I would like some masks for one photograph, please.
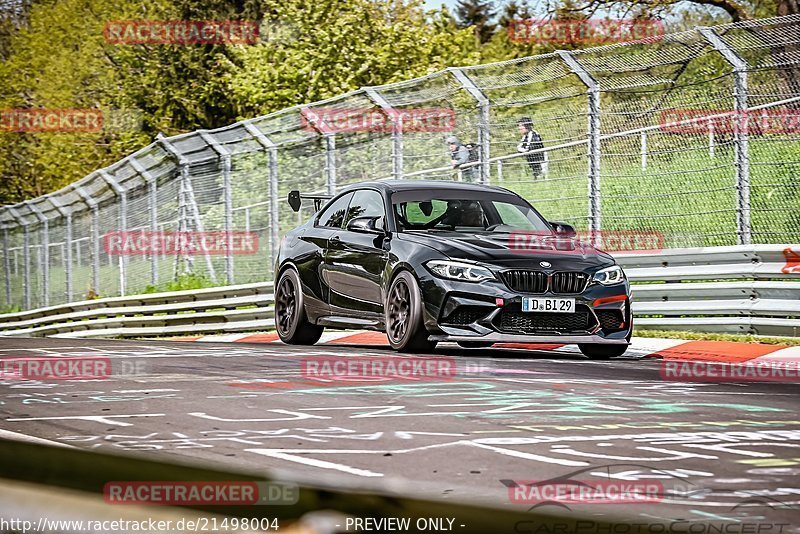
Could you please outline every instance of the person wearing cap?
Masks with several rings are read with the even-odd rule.
[[[452,167],[455,169],[460,169],[462,165],[470,162],[470,152],[468,148],[460,142],[457,136],[450,136],[445,139],[450,149]],[[477,165],[472,166],[461,169],[462,177],[464,180],[473,181],[477,170]]]
[[[533,150],[539,150],[544,148],[544,143],[539,133],[534,130],[532,118],[526,117],[522,117],[517,122],[519,130],[523,136],[517,147],[518,153],[527,153],[525,157],[535,179],[539,177],[542,173],[542,165],[545,160],[545,152],[528,153]]]

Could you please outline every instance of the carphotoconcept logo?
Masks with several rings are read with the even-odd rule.
[[[112,481],[104,485],[104,501],[109,504],[138,504],[188,506],[215,505],[295,505],[299,499],[299,488],[296,484],[277,482],[255,481]]]
[[[661,21],[653,19],[590,19],[580,20],[527,18],[529,19],[513,19],[508,25],[509,40],[517,44],[529,43],[563,45],[571,44],[596,45],[661,38],[664,34],[664,26]]]
[[[322,107],[313,109],[307,108],[301,112],[301,126],[308,131],[327,133],[364,133],[368,132],[387,133],[394,131],[413,132],[451,132],[455,129],[456,115],[453,109],[444,107],[438,108],[412,108],[385,110],[370,108],[349,108]]]
[[[257,253],[259,248],[259,237],[256,233],[245,231],[211,231],[207,232],[185,231],[180,232],[164,231],[159,232],[141,231],[116,231],[103,234],[103,246],[106,253],[113,256],[166,255],[251,255]]]

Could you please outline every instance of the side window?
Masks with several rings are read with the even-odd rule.
[[[345,223],[356,217],[377,217],[385,215],[384,203],[382,195],[376,191],[372,190],[359,190],[354,193],[353,199],[349,207]]]
[[[354,194],[350,193],[340,197],[324,209],[318,218],[316,226],[319,226],[335,228],[342,228],[349,203]]]

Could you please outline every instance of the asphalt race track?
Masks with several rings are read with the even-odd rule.
[[[664,381],[659,374],[659,360],[634,354],[609,362],[588,361],[578,353],[497,349],[464,350],[454,345],[443,346],[434,356],[455,361],[460,373],[452,378],[347,383],[308,380],[302,371],[305,358],[395,357],[387,347],[345,345],[294,347],[279,344],[0,338],[0,358],[109,357],[114,372],[109,379],[44,381],[5,378],[0,384],[0,402],[3,422],[0,437],[33,437],[87,449],[291,473],[303,479],[337,476],[350,485],[399,488],[416,496],[483,502],[524,510],[533,504],[510,502],[509,481],[539,481],[556,478],[659,481],[670,492],[658,502],[570,506],[598,514],[614,509],[634,519],[757,522],[775,527],[761,532],[800,532],[800,387],[790,383],[684,383]]]

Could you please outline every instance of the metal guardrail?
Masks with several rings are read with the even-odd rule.
[[[273,283],[267,282],[214,288],[97,299],[4,315],[0,315],[0,335],[28,336],[91,337],[137,337],[194,333],[235,332],[272,329]]]
[[[633,285],[633,309],[638,328],[783,336],[800,336],[800,264],[793,266],[792,261],[800,251],[798,245],[768,245],[742,245],[736,246],[690,249],[673,249],[654,253],[630,255],[618,254],[616,259],[624,268]],[[239,332],[273,329],[273,283],[267,282],[207,289],[100,299],[44,308],[0,316],[0,336],[113,337],[137,337],[224,332]]]

